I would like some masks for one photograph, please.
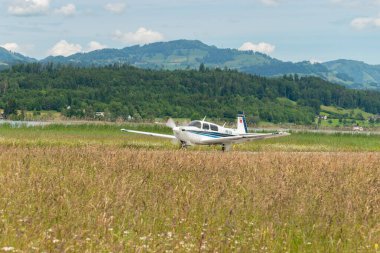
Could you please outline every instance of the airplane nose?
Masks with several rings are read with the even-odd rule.
[[[173,132],[177,133],[180,132],[180,127],[174,127],[173,130]]]

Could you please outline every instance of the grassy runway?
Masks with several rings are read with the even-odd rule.
[[[171,129],[158,125],[98,125],[84,124],[82,125],[50,125],[42,127],[27,127],[15,128],[5,125],[0,125],[0,145],[11,146],[35,146],[46,147],[63,146],[68,147],[99,146],[109,146],[121,148],[143,149],[156,150],[177,150],[179,146],[169,140],[147,136],[126,133],[122,133],[119,129],[124,128],[168,134],[172,134]],[[346,134],[338,133],[332,134],[310,133],[292,133],[292,135],[287,137],[256,141],[234,146],[234,151],[256,151],[315,152],[375,152],[380,151],[380,135],[369,135],[357,133],[351,134]],[[194,151],[206,150],[213,151],[220,150],[220,147],[197,146],[189,149]]]
[[[288,137],[235,146],[234,152],[223,153],[212,147],[199,147],[184,151],[177,150],[177,145],[155,138],[119,133],[119,126],[80,126],[50,126],[43,128],[23,128],[15,129],[5,126],[0,127],[0,251],[29,252],[249,252],[379,252],[380,234],[380,155],[380,136],[347,135],[295,134]],[[146,126],[131,126],[142,130],[168,132],[165,128]]]

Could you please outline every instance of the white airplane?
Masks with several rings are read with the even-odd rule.
[[[221,145],[223,151],[230,151],[233,144],[234,144],[263,139],[287,136],[291,134],[284,132],[269,133],[261,134],[252,134],[248,133],[245,115],[237,115],[237,129],[226,128],[213,123],[207,122],[203,119],[190,122],[187,126],[177,126],[171,117],[166,124],[168,127],[172,128],[174,135],[170,135],[124,129],[121,129],[121,131],[152,136],[176,140],[181,144],[181,148],[185,148],[189,146],[198,145]]]

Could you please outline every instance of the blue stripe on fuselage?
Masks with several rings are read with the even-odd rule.
[[[227,134],[216,132],[199,131],[190,130],[189,132],[196,134],[205,136],[215,138],[227,137],[234,136],[234,135]]]

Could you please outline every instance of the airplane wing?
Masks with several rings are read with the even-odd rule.
[[[244,137],[240,140],[235,141],[237,142],[232,142],[235,143],[239,143],[252,141],[256,140],[265,139],[275,138],[289,136],[290,134],[286,132],[273,132],[275,133],[257,134],[247,134],[242,136]]]
[[[126,132],[134,133],[139,134],[151,136],[164,138],[171,139],[175,139],[177,138],[173,135],[159,134],[158,133],[146,132],[131,130],[125,129],[121,129],[121,131]]]
[[[240,143],[252,141],[256,140],[274,138],[278,137],[282,137],[290,135],[289,133],[282,132],[278,132],[278,133],[258,134],[247,134],[235,136],[227,137],[223,137],[215,139],[206,140],[202,142],[202,144],[209,145],[219,144]]]
[[[230,143],[236,143],[236,141],[243,139],[243,136],[233,136],[229,137],[223,137],[212,139],[202,141],[201,143],[205,145],[223,144]]]

